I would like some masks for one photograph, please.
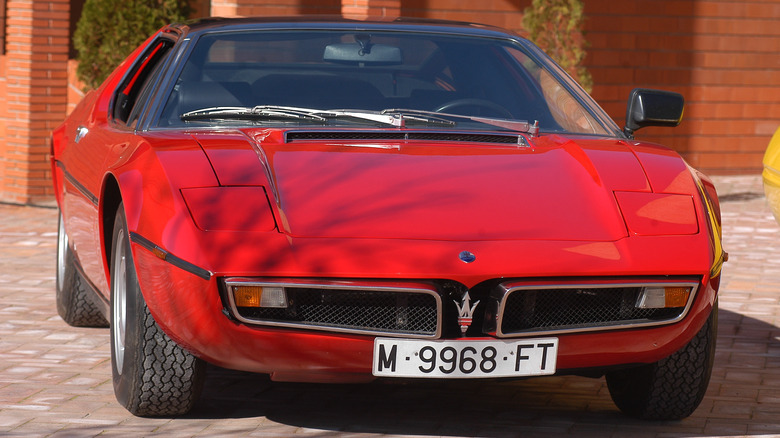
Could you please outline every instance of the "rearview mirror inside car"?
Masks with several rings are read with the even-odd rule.
[[[401,48],[392,46],[372,43],[369,35],[359,34],[355,36],[355,43],[344,43],[326,45],[322,60],[328,62],[355,64],[353,63],[361,63],[375,65],[389,65],[400,64],[402,61]]]

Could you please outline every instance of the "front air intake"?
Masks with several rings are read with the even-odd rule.
[[[286,282],[265,282],[252,279],[234,279],[226,279],[228,298],[233,314],[239,321],[249,324],[302,328],[349,333],[420,338],[437,338],[441,332],[442,303],[438,293],[432,286],[425,284],[402,285],[366,282],[312,282],[303,280]],[[244,299],[248,292],[266,290],[257,294],[257,299]],[[274,296],[266,301],[263,296],[272,292]]]
[[[669,324],[681,320],[690,309],[698,284],[686,278],[680,281],[662,282],[634,282],[603,284],[568,284],[564,282],[533,285],[525,285],[522,281],[501,283],[491,294],[490,314],[495,316],[486,326],[486,331],[503,337],[603,330],[610,330]],[[677,295],[684,297],[675,301]]]

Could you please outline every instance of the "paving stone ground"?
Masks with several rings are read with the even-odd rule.
[[[715,369],[704,403],[690,418],[676,422],[642,422],[623,417],[611,402],[603,379],[572,377],[547,377],[515,382],[423,382],[415,384],[325,385],[271,383],[264,376],[210,368],[206,388],[196,409],[187,417],[150,419],[133,417],[116,403],[112,392],[108,329],[69,328],[56,314],[54,295],[57,211],[53,208],[0,205],[0,436],[16,437],[39,436],[72,437],[109,436],[293,436],[312,437],[343,436],[568,436],[695,437],[780,436],[780,257],[775,256],[780,245],[780,231],[766,205],[759,176],[732,176],[715,178],[723,203],[724,245],[731,257],[724,270],[720,299],[720,323]]]

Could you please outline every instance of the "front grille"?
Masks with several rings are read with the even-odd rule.
[[[686,307],[650,309],[637,308],[636,304],[644,286],[626,286],[622,287],[604,286],[605,287],[559,288],[521,288],[509,292],[505,298],[500,327],[501,331],[504,335],[544,331],[575,331],[583,329],[606,328],[613,326],[653,324],[660,322],[675,320],[683,315]]]
[[[400,141],[406,141],[410,140],[427,141],[472,142],[509,144],[518,144],[519,135],[483,134],[467,133],[425,132],[369,131],[291,131],[286,134],[286,142],[301,141],[326,140],[336,141],[355,140],[362,140],[375,141],[379,140]]]
[[[353,289],[349,288],[284,286],[288,304],[286,308],[242,307],[233,307],[243,322],[293,327],[312,328],[333,331],[375,334],[400,335],[418,337],[435,337],[439,335],[440,316],[440,300],[436,294],[425,290],[379,290],[368,288]]]

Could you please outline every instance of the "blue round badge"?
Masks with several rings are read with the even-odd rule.
[[[465,263],[470,263],[474,262],[476,258],[475,254],[472,253],[468,251],[463,251],[459,253],[459,259]]]

